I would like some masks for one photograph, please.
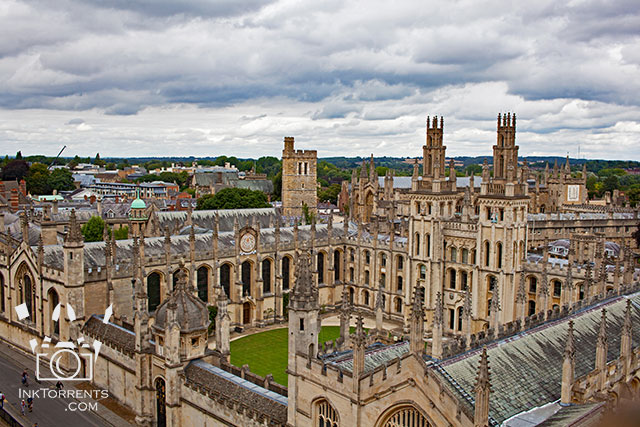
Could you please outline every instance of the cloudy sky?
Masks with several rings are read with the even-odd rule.
[[[640,9],[637,0],[497,1],[279,0],[32,0],[0,2],[0,153],[55,154],[66,144],[65,155],[140,156],[187,155],[280,156],[283,136],[295,136],[297,147],[317,149],[320,157],[340,155],[417,156],[422,150],[426,115],[444,115],[448,155],[488,155],[495,140],[495,122],[498,112],[516,111],[521,155],[567,155],[595,158],[640,160]]]

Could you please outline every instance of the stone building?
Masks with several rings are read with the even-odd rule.
[[[284,148],[282,154],[282,197],[283,215],[287,217],[301,217],[303,214],[303,206],[307,206],[310,213],[316,214],[317,210],[317,150],[294,150],[294,137],[285,137],[284,142]]]
[[[407,187],[394,189],[395,177],[385,177],[382,201],[375,171],[357,181],[363,196],[353,201],[352,220],[300,225],[288,209],[298,209],[312,192],[315,198],[315,152],[293,152],[293,139],[285,139],[287,171],[305,176],[295,181],[301,198],[278,209],[160,212],[135,200],[128,211],[133,239],[83,243],[77,211],[71,211],[55,240],[47,236],[45,224],[24,211],[0,217],[0,337],[29,352],[32,338],[40,345],[46,337],[72,342],[82,337],[104,343],[96,363],[94,383],[134,410],[140,425],[355,425],[360,426],[497,425],[541,407],[557,410],[557,418],[598,416],[605,408],[638,396],[640,319],[635,247],[628,228],[638,222],[637,211],[600,212],[596,218],[580,217],[590,212],[529,214],[530,190],[516,161],[515,117],[500,118],[494,162],[501,170],[492,178],[487,164],[479,181],[444,176],[443,119],[429,121],[422,175],[417,165]],[[257,328],[284,321],[287,303],[289,331],[288,388],[229,363],[229,333],[232,328]],[[318,330],[325,316],[339,316],[342,336],[334,343],[318,343]],[[215,346],[206,344],[209,326],[207,306],[217,306]],[[57,305],[74,308],[75,316],[51,320]],[[512,366],[526,366],[527,388],[536,392],[527,394]],[[550,253],[550,242],[565,239],[566,254]],[[25,303],[30,317],[19,319],[14,307]],[[375,319],[376,328],[366,335],[362,318]],[[101,316],[111,306],[114,314],[106,324]],[[361,200],[377,199],[370,211]],[[576,405],[552,407],[558,399]],[[354,317],[356,334],[348,333]]]

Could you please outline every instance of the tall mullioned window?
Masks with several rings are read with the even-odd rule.
[[[326,400],[322,400],[316,404],[316,409],[317,413],[315,426],[320,427],[339,427],[338,421],[339,421],[337,412]]]

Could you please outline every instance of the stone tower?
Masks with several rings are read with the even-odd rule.
[[[298,381],[299,371],[302,366],[298,366],[299,360],[296,356],[300,354],[310,363],[317,353],[318,345],[318,337],[320,326],[318,321],[319,307],[318,299],[319,295],[318,289],[314,282],[311,267],[310,255],[308,251],[303,251],[298,256],[295,270],[296,278],[295,284],[290,294],[289,306],[288,349],[288,391],[289,395],[288,420],[295,420],[297,411],[297,393],[299,385]]]
[[[443,144],[443,130],[444,124],[443,117],[440,117],[440,122],[438,125],[438,119],[435,115],[432,120],[427,116],[426,144],[423,148],[423,177],[429,179],[439,179],[445,175],[445,154],[446,148]]]
[[[282,193],[283,215],[291,217],[300,217],[303,213],[302,206],[307,205],[311,213],[317,214],[317,150],[294,150],[294,137],[284,137],[284,148],[282,158]]]
[[[493,148],[493,155],[494,181],[504,181],[511,182],[515,181],[517,176],[518,156],[518,147],[515,143],[516,125],[516,114],[507,113],[506,115],[498,115],[497,124],[497,143]]]

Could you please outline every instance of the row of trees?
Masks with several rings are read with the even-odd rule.
[[[204,195],[198,199],[196,208],[197,210],[218,209],[235,209],[258,208],[264,208],[271,207],[266,196],[263,192],[239,188],[226,188],[219,191],[214,195]]]

